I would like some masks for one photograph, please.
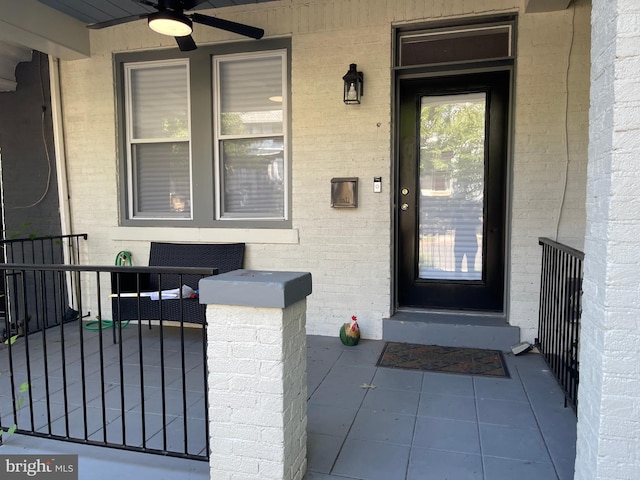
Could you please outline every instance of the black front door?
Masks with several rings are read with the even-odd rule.
[[[399,169],[397,191],[397,295],[399,307],[473,310],[480,311],[502,311],[504,302],[506,196],[510,70],[431,78],[399,80]]]

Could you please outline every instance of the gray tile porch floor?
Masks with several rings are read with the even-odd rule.
[[[576,419],[572,410],[564,407],[563,394],[539,354],[504,355],[511,378],[497,378],[411,371],[374,367],[384,345],[382,341],[363,341],[355,347],[346,347],[333,337],[309,337],[308,348],[308,480],[360,479],[365,480],[476,480],[529,480],[572,480],[575,454]]]
[[[415,480],[419,479],[448,480],[461,479],[512,480],[568,480],[573,478],[576,420],[572,409],[563,407],[562,393],[539,354],[505,355],[511,379],[418,372],[381,368],[374,366],[385,342],[364,340],[356,347],[344,347],[336,337],[308,336],[308,472],[304,480]],[[79,478],[91,480],[130,478],[162,480],[179,478],[203,480],[208,478],[208,463],[14,435],[0,447],[0,454],[21,453],[76,453],[80,455]]]
[[[12,347],[15,388],[29,378],[29,390],[21,395],[23,406],[18,412],[17,421],[19,428],[43,434],[121,445],[124,438],[129,446],[206,456],[205,408],[204,397],[205,374],[204,370],[203,331],[198,328],[185,328],[182,339],[179,328],[169,327],[149,329],[146,325],[139,329],[134,324],[122,330],[123,341],[114,345],[111,329],[102,333],[89,330],[79,331],[79,323],[66,323],[63,331],[58,327],[47,329],[45,338],[39,331],[19,340]],[[13,413],[7,348],[0,348],[0,416],[5,424],[13,421]],[[184,409],[188,413],[186,425],[188,442],[184,442]],[[165,439],[163,424],[167,426]],[[27,362],[30,367],[27,375]]]

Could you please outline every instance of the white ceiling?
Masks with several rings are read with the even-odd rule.
[[[37,50],[62,59],[69,60],[84,58],[90,55],[90,36],[86,24],[157,11],[151,7],[132,0],[0,0],[0,91],[8,91],[15,90],[15,67],[19,62],[31,59],[31,50]],[[193,9],[206,9],[228,7],[277,0],[208,0]]]
[[[0,0],[0,91],[15,89],[15,67],[19,62],[31,59],[30,50],[37,50],[62,59],[69,60],[84,58],[90,55],[90,37],[86,24],[155,11],[152,7],[144,5],[135,0]],[[524,12],[529,13],[566,9],[572,0],[526,0]],[[209,0],[194,8],[203,9],[228,7],[279,0]]]
[[[41,3],[86,23],[100,22],[137,14],[142,14],[157,11],[149,6],[142,4],[135,0],[37,0]],[[256,3],[261,3],[275,0],[208,0],[193,8],[193,10],[219,8]],[[155,3],[159,2],[156,0],[151,0]]]

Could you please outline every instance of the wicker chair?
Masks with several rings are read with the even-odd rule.
[[[115,323],[133,320],[158,320],[183,321],[187,323],[202,323],[206,305],[200,305],[198,298],[171,299],[157,301],[144,296],[136,297],[117,296],[118,294],[137,292],[139,282],[141,292],[155,292],[173,289],[186,285],[197,291],[200,276],[186,274],[181,277],[176,274],[147,275],[131,274],[120,274],[116,282],[112,280],[112,313]],[[224,273],[242,268],[243,264],[245,243],[223,244],[187,244],[152,242],[150,248],[149,266],[218,268],[218,273]]]

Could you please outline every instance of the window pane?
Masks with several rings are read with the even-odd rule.
[[[220,131],[222,135],[281,134],[283,130],[283,111],[282,104],[283,98],[282,57],[273,57],[225,60],[219,63],[220,107],[221,122]]]
[[[134,139],[149,138],[188,138],[188,88],[187,65],[166,65],[151,67],[135,68],[131,70],[131,84],[132,134]]]
[[[400,66],[419,65],[426,65],[453,62],[463,62],[476,60],[502,58],[511,56],[511,26],[497,26],[491,27],[474,28],[413,34],[409,34],[401,37],[400,46]]]
[[[191,214],[189,161],[189,145],[186,141],[177,143],[139,144],[132,146],[134,181],[135,215],[165,218],[189,218]]]
[[[420,119],[420,228],[419,277],[425,279],[454,280],[481,280],[483,264],[482,252],[483,224],[486,94],[482,93],[422,97]]]
[[[282,137],[267,138],[248,140],[228,140],[222,141],[220,146],[223,172],[223,217],[240,218],[284,218],[284,150]]]

